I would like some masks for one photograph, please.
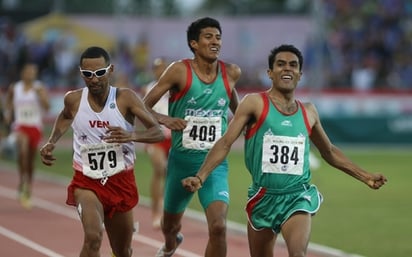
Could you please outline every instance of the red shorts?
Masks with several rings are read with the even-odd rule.
[[[38,146],[42,138],[42,131],[37,127],[33,126],[17,125],[15,129],[17,132],[25,134],[29,139],[29,145],[31,149],[36,149]]]
[[[169,155],[169,151],[171,146],[171,139],[172,138],[168,137],[164,140],[156,143],[146,144],[145,147],[146,151],[148,151],[148,148],[153,147],[160,148],[164,152],[166,157]]]
[[[108,178],[107,182],[103,185],[100,183],[101,179],[93,179],[86,176],[80,171],[76,170],[72,180],[67,190],[67,197],[66,204],[76,206],[77,204],[74,197],[74,192],[76,188],[88,189],[92,191],[96,194],[103,206],[105,215],[112,217],[115,212],[127,212],[137,205],[139,197],[134,174],[134,170],[126,170],[116,174]]]

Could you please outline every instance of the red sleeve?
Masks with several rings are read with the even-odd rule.
[[[261,126],[266,118],[267,115],[269,110],[269,102],[267,94],[265,92],[261,92],[260,94],[262,98],[263,102],[263,109],[261,114],[258,120],[255,125],[247,130],[245,135],[245,139],[252,137]]]
[[[189,59],[186,59],[182,60],[186,67],[186,82],[185,86],[182,91],[176,92],[175,94],[171,94],[170,99],[169,97],[169,102],[173,102],[178,100],[183,97],[190,88],[190,87],[192,83],[192,73]]]

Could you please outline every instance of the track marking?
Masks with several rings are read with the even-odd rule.
[[[32,197],[33,208],[35,206],[45,210],[65,217],[79,221],[79,217],[76,212],[72,208],[53,203],[49,201],[36,197]],[[156,249],[160,248],[163,244],[163,242],[144,236],[140,234],[136,234],[133,236],[133,240],[147,245],[152,247]],[[15,199],[16,191],[6,187],[0,185],[0,195],[9,199]],[[192,252],[177,248],[176,253],[184,257],[203,257],[199,255]],[[62,255],[50,255],[50,257],[59,257]],[[138,222],[136,222],[136,226],[138,226]]]
[[[77,213],[73,212],[71,208],[56,204],[39,198],[33,197],[34,206],[45,209],[45,210],[59,214],[69,218],[79,220]],[[308,249],[314,253],[331,257],[366,257],[361,255],[348,253],[334,248],[310,242]],[[157,240],[138,234],[133,236],[133,240],[137,241],[157,249],[161,247],[164,243]],[[46,176],[44,172],[39,174],[43,180],[59,185],[63,183],[67,183],[67,179],[57,175],[55,176],[48,174]],[[187,209],[184,215],[194,219],[205,222],[205,218],[200,212]],[[240,232],[246,235],[246,231],[245,226],[228,220],[228,228],[235,231]],[[2,186],[0,184],[0,194],[9,198],[15,199],[16,191]],[[202,257],[202,256],[177,248],[176,253],[184,257]],[[139,202],[144,205],[148,205],[149,200],[142,195]],[[283,238],[282,239],[281,234],[276,243],[280,245],[285,245]],[[8,166],[8,164],[3,162],[0,161],[4,166]]]
[[[57,253],[31,240],[9,230],[0,225],[0,234],[8,238],[26,246],[49,257],[64,257],[64,256]]]

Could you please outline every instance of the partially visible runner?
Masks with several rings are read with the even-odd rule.
[[[193,58],[176,61],[170,65],[144,99],[145,103],[153,112],[159,122],[172,130],[172,146],[169,154],[165,186],[162,231],[166,242],[157,252],[157,257],[172,256],[183,239],[183,235],[180,233],[183,214],[194,194],[187,191],[181,186],[181,179],[196,174],[208,151],[226,130],[229,109],[233,112],[237,109],[238,97],[235,86],[241,74],[240,68],[235,64],[224,62],[218,59],[220,53],[222,41],[222,32],[219,22],[213,18],[205,17],[192,22],[187,28],[187,43],[194,56]],[[205,213],[208,225],[208,233],[209,237],[206,247],[204,256],[211,257],[225,257],[227,252],[226,235],[226,220],[229,200],[228,175],[228,165],[225,160],[208,179],[204,181],[202,189],[198,191],[198,196]],[[153,111],[152,107],[168,92],[170,93],[168,116]]]
[[[303,103],[295,98],[295,90],[302,74],[303,57],[300,51],[292,45],[282,45],[272,50],[268,58],[268,68],[267,73],[272,82],[272,86],[268,91],[246,95],[242,100],[225,134],[216,143],[210,151],[198,172],[193,176],[182,180],[183,185],[190,193],[202,189],[202,182],[214,174],[214,170],[226,157],[236,139],[245,131],[245,150],[244,157],[246,165],[252,179],[248,192],[248,201],[245,208],[248,216],[248,238],[251,257],[273,257],[273,251],[277,235],[282,232],[290,256],[297,257],[302,257],[306,256],[311,230],[311,218],[319,209],[322,201],[322,197],[315,185],[311,184],[311,174],[309,161],[310,141],[316,146],[324,160],[329,164],[362,182],[373,189],[378,189],[388,181],[384,175],[367,172],[348,159],[341,150],[332,144],[322,126],[316,107],[311,103]]]
[[[163,201],[164,183],[166,172],[167,161],[171,144],[171,131],[166,126],[162,125],[162,129],[166,139],[158,143],[146,144],[145,150],[149,156],[153,169],[150,187],[151,199],[152,223],[153,228],[158,229],[161,225],[161,219],[163,208]],[[165,58],[156,58],[152,64],[152,69],[154,80],[145,87],[143,89],[145,95],[149,92],[167,67],[168,64]],[[168,115],[168,108],[169,94],[167,93],[153,106],[153,110],[164,115]]]
[[[35,166],[35,160],[38,153],[38,148],[42,138],[43,126],[43,115],[50,109],[49,98],[45,86],[38,78],[38,68],[36,64],[28,62],[22,67],[20,80],[10,85],[6,98],[6,104],[4,116],[5,122],[11,129],[11,133],[8,137],[15,138],[17,149],[17,158],[19,178],[18,191],[18,197],[21,204],[26,208],[31,209],[31,197]]]
[[[45,165],[52,165],[55,161],[53,151],[57,142],[71,125],[73,132],[73,161],[74,175],[69,187],[66,204],[76,206],[83,226],[84,236],[84,242],[79,257],[100,257],[100,249],[105,229],[114,255],[118,257],[132,257],[131,241],[134,230],[133,213],[132,209],[138,202],[138,193],[134,175],[135,147],[134,142],[152,143],[162,141],[164,137],[158,123],[144,105],[141,99],[135,92],[128,88],[117,88],[109,84],[110,76],[114,70],[107,51],[99,47],[90,47],[83,52],[80,58],[80,73],[87,87],[67,92],[64,98],[64,106],[57,118],[50,136],[46,144],[40,150],[42,160]],[[146,129],[137,131],[134,126],[135,119],[139,120]]]

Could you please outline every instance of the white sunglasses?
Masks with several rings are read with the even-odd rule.
[[[80,71],[82,75],[83,76],[87,78],[92,78],[93,76],[93,75],[97,77],[95,78],[99,78],[105,75],[111,67],[111,64],[110,64],[105,68],[99,69],[94,71],[88,70],[82,70],[80,67]]]

